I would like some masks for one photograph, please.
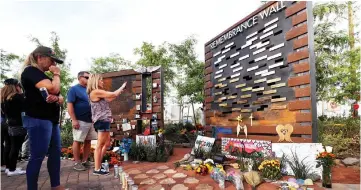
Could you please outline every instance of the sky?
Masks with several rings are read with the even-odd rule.
[[[87,1],[18,1],[1,0],[0,5],[0,21],[1,25],[0,36],[0,47],[6,51],[20,55],[27,55],[35,48],[35,44],[29,41],[29,36],[37,37],[45,45],[49,45],[50,31],[54,31],[60,36],[60,46],[68,50],[67,61],[71,63],[71,72],[74,77],[79,71],[89,69],[92,57],[106,56],[113,52],[118,53],[127,60],[134,62],[138,59],[134,54],[134,49],[141,46],[142,42],[150,42],[157,46],[166,41],[172,43],[178,43],[193,34],[198,41],[196,48],[199,60],[204,60],[204,44],[217,35],[252,12],[261,5],[261,1],[251,1],[229,0],[225,1],[205,0],[184,0],[180,1],[158,0],[133,0]]]

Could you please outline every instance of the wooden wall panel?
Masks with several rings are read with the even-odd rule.
[[[314,75],[313,38],[312,23],[312,5],[308,2],[293,2],[289,1],[283,2],[276,1],[267,3],[205,44],[205,83],[204,87],[205,97],[205,112],[207,128],[211,130],[211,126],[217,127],[232,128],[233,135],[219,134],[218,139],[222,137],[236,137],[237,116],[242,115],[242,123],[248,126],[249,139],[269,140],[277,143],[278,137],[275,127],[279,124],[291,124],[295,128],[291,139],[295,142],[305,143],[317,141],[317,130],[312,113],[317,112],[314,104],[315,98],[312,97],[312,93],[315,88]],[[255,17],[258,17],[257,24],[239,32],[237,27],[241,27],[246,22]],[[309,135],[313,138],[305,138],[300,135]],[[252,127],[250,117],[252,113]],[[245,138],[244,135],[237,138]],[[265,13],[275,12],[270,14]]]
[[[116,72],[104,73],[103,76],[104,86],[106,90],[113,91],[119,88],[123,83],[123,82],[127,81],[127,86],[123,93],[113,101],[110,104],[113,116],[115,122],[111,124],[111,131],[113,134],[112,138],[119,140],[124,137],[124,133],[120,127],[119,131],[117,128],[117,124],[119,124],[121,128],[122,119],[126,118],[131,124],[136,126],[136,128],[130,131],[134,139],[137,132],[137,127],[142,127],[137,125],[137,121],[146,118],[151,119],[153,114],[157,114],[158,122],[158,128],[164,128],[163,113],[164,97],[163,92],[164,88],[162,72],[164,71],[160,68],[152,73],[150,78],[153,82],[158,84],[158,88],[152,89],[152,97],[157,97],[157,101],[155,104],[152,99],[152,112],[143,112],[136,110],[136,105],[142,105],[142,99],[138,100],[135,98],[136,94],[141,94],[142,92],[143,85],[142,81],[143,75],[133,70],[124,70]],[[138,119],[135,119],[135,114],[139,114],[142,116]]]

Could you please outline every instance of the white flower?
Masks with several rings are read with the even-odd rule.
[[[326,150],[328,153],[332,153],[332,151],[333,147],[329,146],[326,146]]]

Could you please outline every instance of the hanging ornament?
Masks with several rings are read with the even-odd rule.
[[[250,116],[251,117],[249,117],[251,121],[251,126],[253,126],[253,117],[252,112]]]
[[[247,139],[247,127],[248,126],[244,125],[243,126],[239,123],[242,122],[242,118],[241,114],[235,119],[238,121],[237,130],[237,138],[239,136],[240,130],[244,129],[243,130],[244,132]]]
[[[242,118],[241,114],[235,119],[238,121],[237,130],[237,138],[239,135],[240,131],[242,127],[241,128],[240,122],[242,122]]]
[[[278,143],[279,142],[285,141],[288,142],[294,142],[291,139],[291,135],[293,131],[293,126],[289,124],[283,125],[280,124],[276,126],[276,132],[278,133],[279,137]]]

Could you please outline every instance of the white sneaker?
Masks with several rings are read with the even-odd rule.
[[[26,174],[26,171],[20,170],[17,170],[13,171],[8,171],[7,175],[8,177],[20,175]]]
[[[9,169],[6,169],[5,172],[6,175],[9,171]]]
[[[1,166],[1,172],[5,172],[6,168],[7,167]]]

